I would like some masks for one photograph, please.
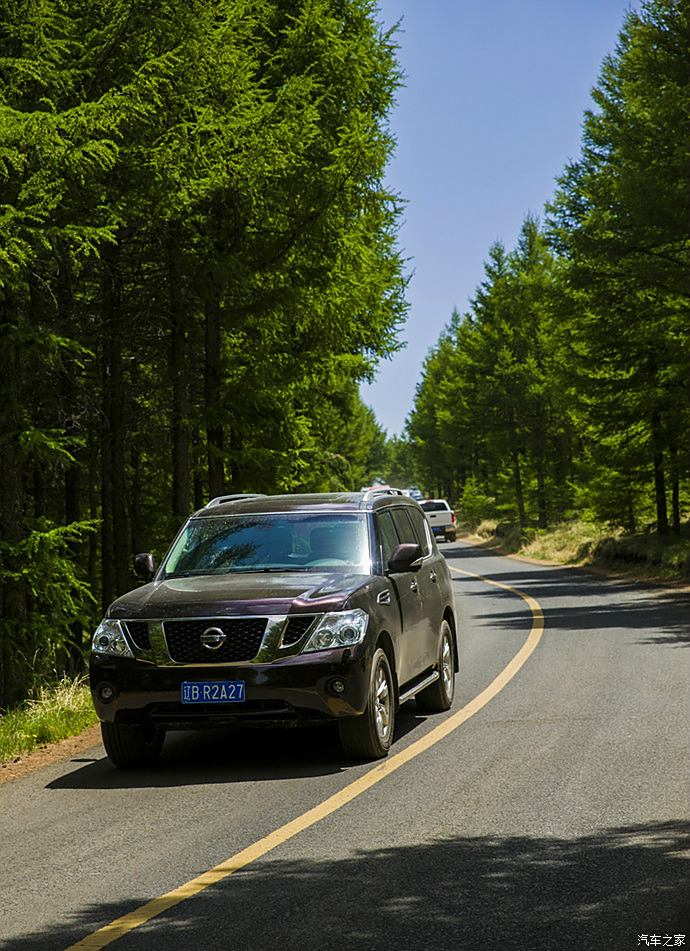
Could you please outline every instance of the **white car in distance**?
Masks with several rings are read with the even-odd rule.
[[[442,536],[445,541],[456,541],[456,518],[455,513],[446,499],[427,499],[419,503],[423,509],[428,522],[435,536]]]

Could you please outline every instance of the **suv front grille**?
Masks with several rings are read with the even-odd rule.
[[[149,651],[151,648],[148,625],[147,621],[125,621],[126,627],[129,634],[136,647],[141,650]]]
[[[180,620],[164,621],[163,627],[170,657],[175,662],[187,664],[212,664],[248,661],[253,659],[259,651],[268,619],[264,618],[233,618],[193,620]],[[201,635],[211,628],[220,629],[227,637],[221,647],[211,650],[202,644]]]
[[[285,647],[293,645],[300,640],[311,626],[315,619],[315,615],[296,615],[288,618],[283,634],[282,641],[282,645]]]

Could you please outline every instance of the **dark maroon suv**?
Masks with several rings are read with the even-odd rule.
[[[151,554],[137,555],[134,569],[145,584],[114,601],[94,635],[90,664],[91,689],[109,758],[119,767],[149,764],[159,754],[167,730],[184,730],[235,723],[337,722],[341,746],[349,755],[365,758],[385,757],[392,742],[397,706],[414,696],[425,711],[446,711],[452,703],[457,662],[456,622],[449,571],[418,504],[393,488],[360,493],[266,496],[225,496],[214,500],[186,521],[157,572]]]

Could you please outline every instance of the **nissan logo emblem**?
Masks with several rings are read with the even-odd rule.
[[[218,650],[226,641],[226,635],[219,627],[209,627],[201,634],[200,639],[203,646],[210,650]]]

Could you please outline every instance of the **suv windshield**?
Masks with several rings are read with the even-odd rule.
[[[355,570],[366,574],[370,571],[369,544],[366,518],[362,515],[324,514],[254,514],[191,519],[176,541],[164,565],[165,578],[202,574],[221,574],[234,572],[261,571],[310,570],[328,568]]]

